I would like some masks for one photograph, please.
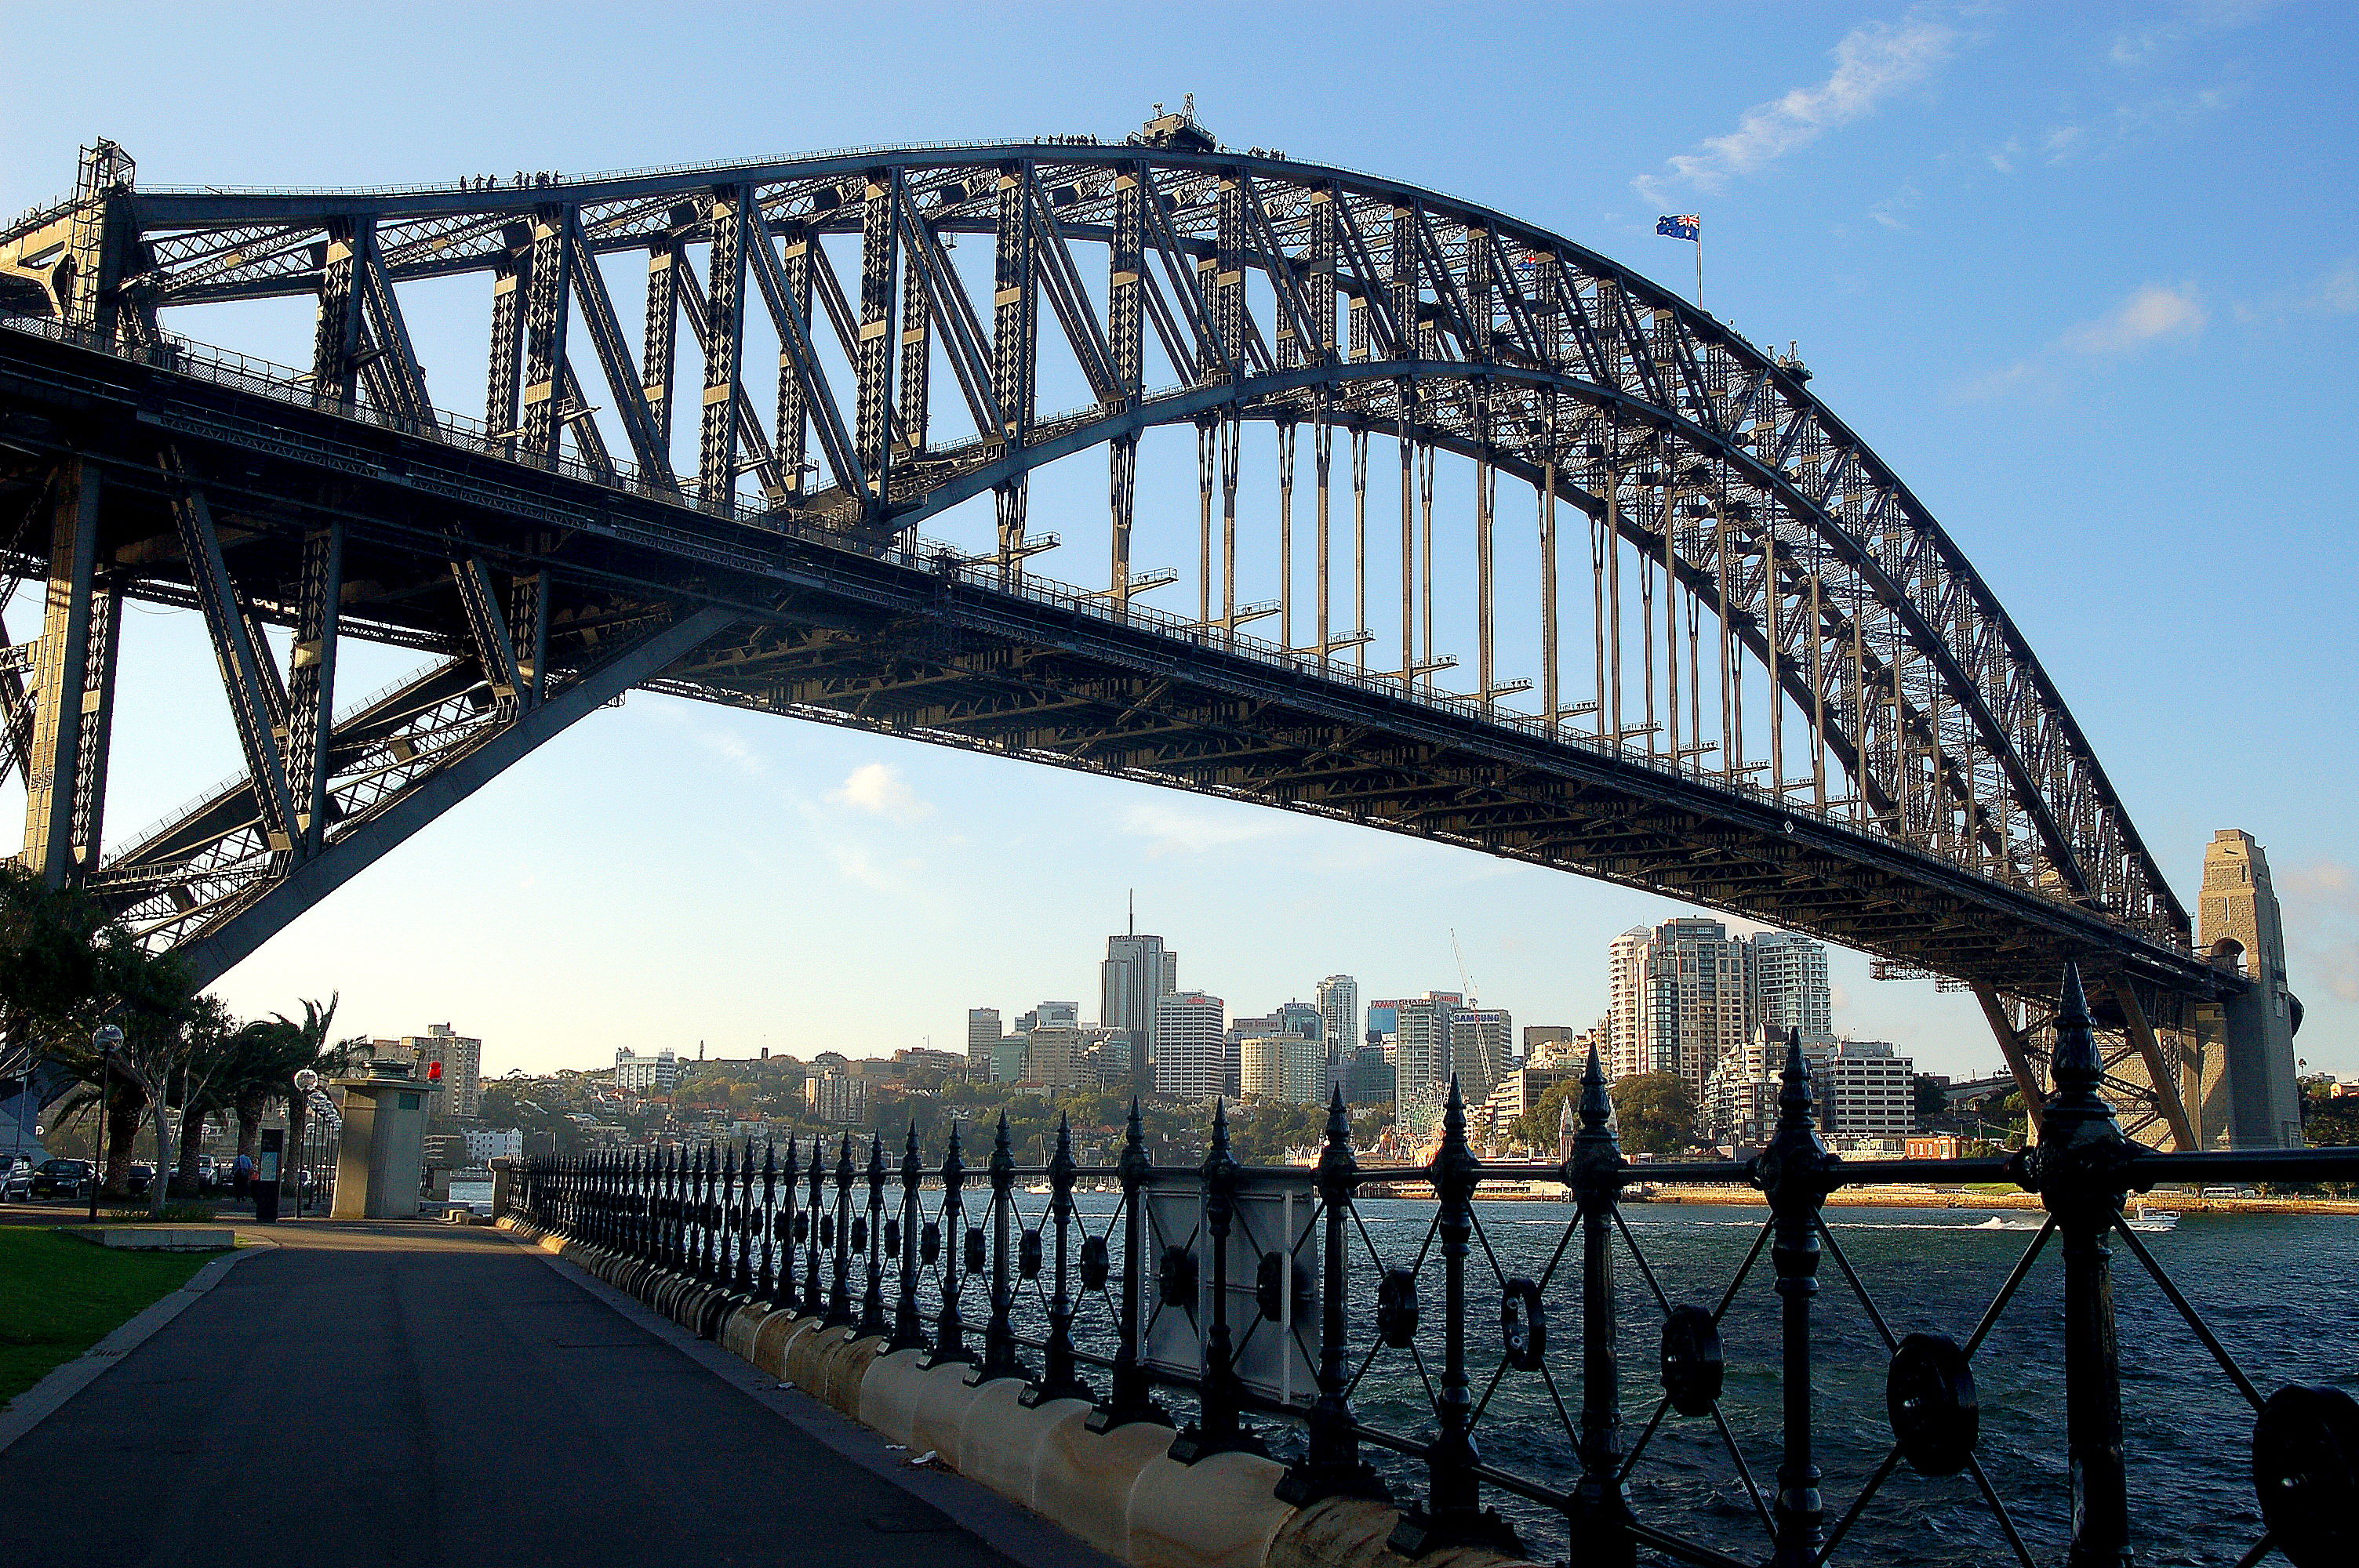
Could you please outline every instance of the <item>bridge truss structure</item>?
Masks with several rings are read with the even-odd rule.
[[[25,780],[27,866],[89,889],[209,978],[539,742],[634,687],[1139,780],[1402,832],[1647,890],[1814,935],[1974,989],[2038,1113],[2045,1026],[2038,1003],[2069,959],[2093,976],[2113,1093],[2141,1137],[2196,1145],[2208,1015],[2245,983],[2191,951],[2190,923],[2025,635],[1921,502],[1808,390],[1809,373],[1624,267],[1527,222],[1398,182],[1219,146],[1187,114],[1128,138],[878,149],[587,178],[519,177],[378,191],[143,190],[120,147],[85,148],[75,195],[0,231],[0,589],[41,593],[39,635],[0,650],[0,763]],[[128,843],[102,835],[120,611],[126,598],[202,614],[247,762],[246,774]],[[310,363],[301,370],[207,346],[279,300],[309,312]],[[353,637],[418,651],[418,676],[342,708],[336,652]],[[1046,576],[1035,491],[1068,532],[1102,514],[1102,581]],[[449,413],[430,396],[421,341],[483,356],[484,417]],[[1103,460],[1086,507],[1066,476]]]

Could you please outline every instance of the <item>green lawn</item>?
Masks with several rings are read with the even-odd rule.
[[[199,1268],[220,1253],[137,1252],[105,1249],[40,1227],[0,1226],[0,1405],[31,1387],[54,1368],[75,1357],[149,1304],[183,1284]]]

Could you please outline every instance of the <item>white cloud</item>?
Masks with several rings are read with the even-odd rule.
[[[2196,0],[2179,8],[2176,15],[2117,34],[2107,52],[2107,59],[2117,67],[2136,67],[2203,34],[2237,27],[2276,8],[2276,0]]]
[[[2238,301],[2233,308],[2235,318],[2242,322],[2277,322],[2291,316],[2339,316],[2359,311],[2359,261],[2347,258],[2316,282],[2277,291],[2249,302]]]
[[[2136,290],[2123,304],[2099,319],[2076,326],[2062,336],[2061,345],[2076,352],[2092,355],[2116,355],[2158,340],[2198,337],[2208,319],[2191,286],[2176,289],[2151,283]]]
[[[2066,124],[2052,128],[2041,138],[2041,149],[2047,162],[2060,165],[2084,155],[2097,157],[2106,156],[2148,135],[2185,126],[2233,104],[2244,92],[2241,83],[2224,83],[2188,92],[2166,94],[2140,101],[2116,103],[2110,114],[2099,116],[2085,124]]]
[[[1920,194],[1913,182],[1906,182],[1897,191],[1870,209],[1870,216],[1879,224],[1889,229],[1905,230],[1910,226],[1898,215],[1914,208],[1920,201]]]
[[[1826,132],[1872,114],[1895,94],[1927,79],[1951,54],[1957,35],[1947,26],[1913,15],[1896,27],[1876,22],[1853,30],[1834,46],[1835,69],[1823,83],[1795,89],[1745,112],[1735,130],[1703,141],[1696,152],[1670,157],[1669,179],[1708,192],[1719,191],[1730,178],[1753,173],[1810,144]],[[1663,177],[1645,176],[1633,183],[1651,199],[1659,195]]]
[[[2209,318],[2192,285],[2177,287],[2150,283],[2133,292],[2122,304],[2098,319],[2073,326],[2041,352],[1976,378],[1962,388],[1965,397],[1980,399],[2017,392],[2060,391],[2070,359],[2104,360],[2117,358],[2158,341],[2192,339],[2200,335]]]
[[[853,771],[840,788],[828,794],[828,800],[902,824],[913,823],[930,815],[933,808],[902,779],[897,768],[883,762],[869,762]]]

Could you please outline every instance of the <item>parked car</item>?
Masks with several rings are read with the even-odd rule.
[[[0,1157],[0,1202],[29,1198],[35,1164],[30,1155],[20,1152]]]
[[[152,1184],[155,1177],[154,1166],[145,1163],[134,1163],[129,1169],[126,1177],[126,1190],[131,1196],[143,1195]]]
[[[92,1174],[91,1163],[83,1160],[61,1157],[50,1159],[36,1167],[32,1174],[29,1195],[33,1197],[53,1196],[78,1197],[86,1194]]]
[[[215,1156],[208,1153],[199,1155],[197,1162],[197,1178],[201,1191],[210,1193],[220,1185],[225,1174]]]

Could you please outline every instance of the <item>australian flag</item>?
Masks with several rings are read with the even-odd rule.
[[[1701,215],[1667,215],[1658,217],[1657,231],[1658,235],[1700,243]]]

